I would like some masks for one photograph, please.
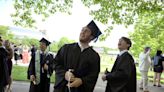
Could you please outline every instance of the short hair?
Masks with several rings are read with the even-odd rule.
[[[156,55],[159,56],[163,53],[162,52],[161,50],[157,50]]]
[[[132,44],[131,40],[129,38],[125,37],[121,37],[121,39],[123,39],[128,45],[129,43],[129,47],[127,49],[129,50]]]
[[[151,48],[148,46],[147,46],[143,49],[146,51],[147,51]]]

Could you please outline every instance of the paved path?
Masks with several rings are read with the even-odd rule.
[[[12,87],[12,89],[13,87],[12,92],[28,92],[29,88],[29,83],[27,82],[22,82],[14,81]],[[105,90],[106,82],[104,82],[100,79],[101,77],[101,75],[100,75],[97,83],[95,88],[94,92],[105,92]],[[150,92],[164,92],[164,85],[161,86],[163,87],[155,87],[151,85],[153,84],[149,84],[149,88]],[[51,87],[50,92],[54,92],[52,91],[53,89],[53,84],[51,84],[51,85],[50,89]],[[142,91],[138,89],[137,88],[137,92],[144,92]]]

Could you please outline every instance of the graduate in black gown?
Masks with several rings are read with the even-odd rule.
[[[100,70],[100,58],[97,52],[90,46],[89,45],[90,42],[95,39],[96,41],[98,38],[98,37],[101,33],[99,29],[93,20],[87,25],[88,26],[83,27],[80,34],[79,41],[78,43],[66,44],[62,47],[61,47],[56,56],[54,60],[55,69],[54,67],[55,73],[55,79],[54,92],[93,92],[95,86]]]
[[[43,37],[40,41],[40,50],[36,51],[33,55],[30,62],[28,69],[28,79],[32,80],[31,81],[30,85],[30,89],[29,92],[49,92],[50,86],[50,76],[51,76],[53,72],[53,68],[51,67],[53,67],[52,63],[53,59],[53,55],[51,54],[47,51],[46,52],[47,47],[50,43],[49,41],[44,38]]]
[[[31,51],[31,55],[32,57],[35,53],[37,49],[36,49],[35,45],[32,45]]]
[[[111,71],[111,72],[106,71],[106,72],[102,77],[103,81],[107,80],[107,82],[106,91],[104,92],[136,92],[136,69],[133,57],[129,54],[128,50],[130,49],[132,43],[131,42],[129,38],[123,37],[119,40],[118,44],[118,48],[120,51],[120,52],[115,62]]]
[[[8,83],[9,75],[7,63],[7,54],[8,54],[5,48],[2,43],[3,43],[3,41],[1,37],[0,38],[0,92],[4,92],[5,90],[6,85],[8,85],[9,81]]]
[[[12,88],[11,90],[12,80],[12,73],[11,75],[12,71],[12,65],[13,67],[12,63],[13,53],[13,49],[11,48],[9,40],[5,40],[4,43],[5,48],[7,52],[7,63],[9,75],[9,83],[7,87],[6,86],[6,91],[9,92],[11,92]]]

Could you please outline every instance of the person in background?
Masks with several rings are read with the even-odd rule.
[[[130,39],[126,37],[121,37],[119,40],[118,44],[118,48],[120,52],[116,59],[116,60],[111,71],[112,72],[106,71],[102,77],[102,80],[105,81],[107,80],[107,84],[105,92],[136,92],[136,69],[134,60],[131,54],[128,52],[132,44]]]
[[[8,54],[7,58],[7,62],[9,74],[10,78],[9,76],[9,84],[6,88],[6,92],[11,92],[12,76],[11,77],[12,68],[12,64],[13,52],[12,48],[11,48],[9,40],[5,40],[4,45],[8,53],[6,54]]]
[[[79,42],[77,43],[66,44],[59,49],[61,50],[58,51],[54,61],[55,79],[54,92],[93,92],[95,86],[100,70],[100,58],[98,54],[89,44],[91,41],[99,39],[98,38],[100,34],[101,36],[101,32],[98,27],[93,20],[87,25],[88,26],[83,27],[80,33],[79,40]]]
[[[52,75],[53,71],[53,63],[52,65],[53,59],[53,55],[51,54],[46,50],[47,48],[50,44],[50,42],[44,38],[43,37],[40,41],[40,50],[36,51],[34,56],[32,56],[28,69],[27,74],[28,72],[27,76],[28,74],[28,79],[31,81],[30,86],[29,92],[49,92],[50,86],[50,76]]]
[[[156,82],[157,82],[157,86],[160,87],[161,87],[160,81],[161,79],[161,74],[163,71],[163,67],[162,62],[164,62],[164,57],[162,55],[162,51],[161,50],[157,50],[156,54],[153,59],[154,71],[154,81],[153,82],[154,86],[156,86]]]
[[[37,49],[36,49],[35,45],[32,45],[31,51],[31,55],[32,57],[35,53]]]
[[[143,52],[140,53],[139,57],[140,61],[139,65],[139,69],[141,73],[141,79],[140,86],[139,86],[141,90],[143,90],[145,92],[149,92],[148,87],[148,73],[151,63],[151,59],[149,55],[150,53],[150,47],[145,47]]]
[[[19,44],[18,48],[19,56],[19,60],[22,61],[23,57],[22,52],[23,54],[23,48],[22,44]]]
[[[23,49],[22,58],[22,62],[23,64],[27,64],[29,61],[29,55],[28,46],[26,45],[24,45]]]
[[[9,73],[8,71],[7,60],[7,54],[8,54],[4,46],[3,45],[3,41],[0,35],[0,92],[5,92],[5,88],[7,84],[8,86],[9,81],[8,83],[9,76],[8,72]]]
[[[14,58],[16,66],[18,63],[19,57],[19,53],[17,45],[14,45]]]

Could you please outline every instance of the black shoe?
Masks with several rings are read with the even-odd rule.
[[[161,85],[156,86],[159,87],[161,87]]]
[[[138,89],[143,90],[143,88],[141,87]]]
[[[156,84],[153,84],[153,86],[156,86]]]

